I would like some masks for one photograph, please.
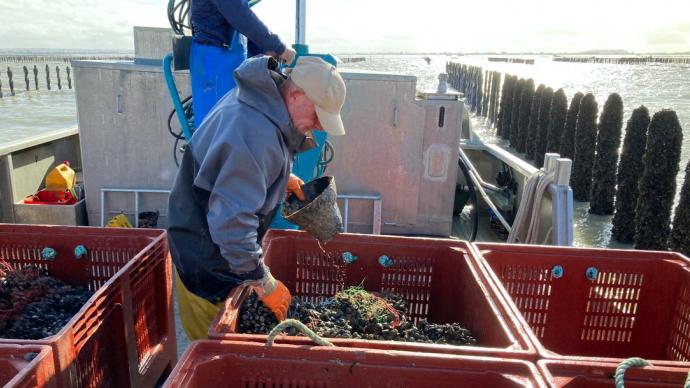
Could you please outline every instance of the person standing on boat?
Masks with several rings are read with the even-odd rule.
[[[332,135],[341,135],[345,133],[340,115],[346,92],[344,82],[335,67],[316,57],[300,57],[287,79],[278,70],[278,62],[270,56],[256,56],[248,59],[233,73],[238,86],[230,91],[213,107],[200,127],[196,130],[187,146],[170,194],[168,214],[170,252],[176,268],[176,286],[181,320],[188,337],[193,340],[206,338],[208,329],[231,290],[240,285],[251,285],[264,303],[281,320],[285,319],[291,296],[287,288],[272,276],[270,270],[263,264],[260,241],[273,213],[289,191],[301,199],[300,179],[290,173],[293,160],[297,153],[316,147],[312,129],[323,130]]]
[[[192,0],[191,5],[191,23],[193,37],[190,54],[190,69],[195,127],[199,127],[206,115],[219,99],[236,85],[231,74],[247,57],[248,44],[247,38],[258,47],[260,53],[264,53],[289,63],[294,59],[295,51],[285,45],[276,34],[272,33],[250,8],[247,0]]]

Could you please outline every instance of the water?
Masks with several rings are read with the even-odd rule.
[[[58,129],[73,128],[77,126],[76,113],[75,94],[74,89],[69,89],[67,79],[66,68],[70,64],[63,62],[34,62],[30,63],[0,63],[0,80],[4,97],[0,99],[0,145],[6,143]],[[8,65],[12,69],[14,85],[16,95],[11,97],[7,72]],[[27,91],[22,66],[27,66],[29,72],[30,90]],[[47,89],[45,68],[46,64],[50,67],[51,90]],[[60,77],[62,81],[62,90],[58,89],[57,79],[55,70],[56,66],[60,66]],[[33,68],[37,64],[39,90],[35,90]],[[71,75],[73,81],[73,71]]]
[[[555,90],[562,87],[570,99],[575,92],[592,93],[596,96],[600,113],[609,94],[615,92],[622,96],[624,103],[624,122],[629,118],[632,110],[643,104],[648,108],[651,114],[663,108],[674,109],[678,115],[684,133],[680,171],[677,177],[677,191],[681,187],[684,177],[684,168],[690,157],[690,65],[664,64],[634,65],[590,64],[553,62],[550,56],[520,56],[535,59],[535,65],[488,62],[486,56],[459,56],[429,55],[430,62],[425,61],[425,55],[360,55],[367,59],[363,62],[343,64],[342,68],[383,71],[418,76],[417,88],[423,90],[435,90],[438,82],[438,74],[445,71],[446,61],[452,61],[481,66],[485,69],[510,73],[521,77],[534,79],[537,86],[541,82]],[[75,127],[77,123],[74,89],[68,91],[64,67],[68,63],[50,63],[53,90],[49,91],[45,89],[45,63],[37,63],[39,70],[39,91],[33,91],[33,74],[30,70],[31,91],[25,91],[22,64],[15,63],[5,64],[0,63],[0,78],[5,97],[0,99],[0,145],[11,141],[57,129]],[[610,217],[589,215],[587,203],[576,203],[574,213],[576,246],[621,246],[610,240]],[[482,118],[472,118],[473,125],[488,142],[499,142]],[[9,96],[6,69],[8,65],[12,67],[17,95],[13,97]],[[64,90],[58,91],[55,76],[55,65],[60,65]],[[25,64],[32,69],[35,63]]]

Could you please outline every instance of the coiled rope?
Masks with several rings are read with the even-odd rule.
[[[630,368],[634,367],[651,366],[649,362],[641,358],[637,357],[633,357],[627,359],[620,363],[616,369],[614,377],[615,377],[615,384],[616,388],[624,388],[624,375],[626,371]]]
[[[615,378],[615,384],[616,388],[624,388],[624,376],[626,371],[633,367],[654,366],[646,360],[638,357],[633,357],[625,360],[620,363],[616,369],[614,376]],[[689,372],[683,385],[684,388],[690,388],[690,372]]]
[[[293,319],[286,319],[273,328],[268,335],[267,342],[267,346],[272,346],[276,337],[284,330],[288,328],[292,327],[298,330],[318,345],[325,346],[334,346],[332,343],[318,335],[301,322],[297,320]]]

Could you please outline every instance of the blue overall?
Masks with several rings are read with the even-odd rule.
[[[220,98],[237,85],[233,77],[233,71],[247,58],[247,44],[246,37],[234,30],[229,48],[199,43],[193,39],[190,55],[190,69],[195,127],[199,128],[206,115]]]

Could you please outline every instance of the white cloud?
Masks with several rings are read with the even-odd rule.
[[[575,2],[559,0],[485,0],[481,2],[466,2],[454,0],[401,1],[387,0],[309,0],[307,14],[307,42],[314,51],[341,52],[451,51],[468,52],[499,51],[577,51],[593,49],[623,49],[631,51],[690,51],[689,42],[683,36],[688,32],[685,0],[657,0],[653,3],[637,1],[607,0],[580,0]],[[167,0],[78,1],[74,0],[0,0],[0,48],[44,47],[49,48],[94,48],[113,49],[132,48],[132,25],[167,27]],[[254,9],[264,22],[286,42],[294,42],[294,0],[263,0]]]
[[[114,49],[133,48],[132,29],[133,25],[167,26],[166,8],[167,0],[131,0],[109,1],[102,0],[92,1],[64,0],[57,1],[39,0],[18,1],[14,0],[0,0],[0,36],[4,37],[0,43],[0,48],[67,48]]]

